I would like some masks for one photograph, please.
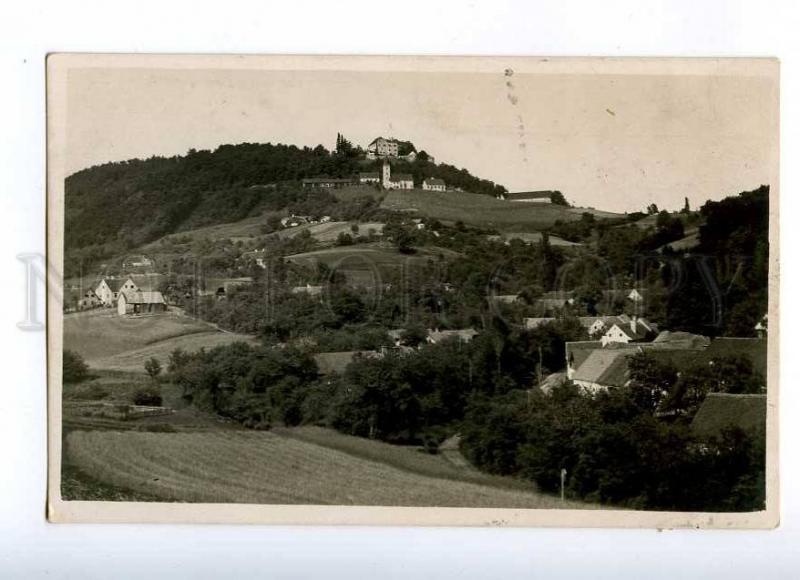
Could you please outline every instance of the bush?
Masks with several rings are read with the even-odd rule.
[[[152,386],[147,387],[141,388],[134,393],[132,400],[135,405],[150,406],[162,406],[162,398],[158,389]]]
[[[63,350],[63,383],[81,382],[89,377],[89,370],[83,358],[79,354],[69,350]]]

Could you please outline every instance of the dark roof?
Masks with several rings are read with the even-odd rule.
[[[104,278],[105,282],[112,292],[118,292],[120,288],[127,279],[128,278]]]
[[[441,179],[437,178],[425,178],[424,182],[430,185],[439,185],[443,186],[445,185],[445,181]]]
[[[359,174],[360,179],[361,178],[379,178],[380,174],[377,172],[363,172]]]
[[[413,181],[413,176],[410,174],[395,174],[390,177],[391,182],[392,181]]]
[[[165,302],[162,293],[157,291],[153,292],[141,292],[123,291],[122,294],[125,298],[126,302],[132,304],[164,304]]]
[[[708,347],[711,341],[708,337],[687,332],[681,331],[671,332],[673,331],[663,331],[653,340],[653,344],[663,348],[690,349],[696,349]]]
[[[760,394],[741,394],[709,393],[697,412],[691,424],[691,428],[694,434],[700,437],[714,437],[720,435],[723,430],[730,427],[738,427],[750,435],[760,437],[765,437],[767,408],[766,403],[766,395]]]
[[[711,359],[724,356],[733,356],[738,355],[743,356],[751,360],[753,364],[754,370],[758,372],[766,379],[767,373],[767,351],[768,341],[764,339],[750,338],[721,337],[712,340],[706,352]]]
[[[355,178],[304,178],[302,181],[303,184],[309,184],[332,183],[349,183],[353,182]]]
[[[601,348],[603,344],[599,341],[575,341],[571,342],[566,342],[565,347],[567,360],[573,368],[577,368],[579,366],[586,360],[593,350]]]
[[[622,387],[626,385],[629,377],[627,358],[633,354],[633,349],[615,349],[597,348],[589,352],[588,357],[577,367],[573,376],[574,380],[582,380],[604,386]]]
[[[526,200],[531,199],[544,199],[551,200],[554,191],[530,191],[528,192],[522,192],[508,193],[506,196],[507,200],[514,201]]]

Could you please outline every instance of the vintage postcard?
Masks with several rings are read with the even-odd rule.
[[[109,55],[55,54],[48,58],[48,177],[49,519],[54,522],[134,522],[621,527],[771,528],[778,525],[778,225],[779,63],[773,59],[644,59]]]

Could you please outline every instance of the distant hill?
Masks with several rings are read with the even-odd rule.
[[[77,263],[93,263],[125,252],[172,233],[237,221],[269,211],[279,211],[291,204],[305,199],[310,193],[299,186],[299,180],[310,177],[347,177],[362,171],[378,171],[381,160],[366,161],[354,155],[332,153],[321,146],[300,148],[292,145],[243,143],[238,145],[223,145],[212,151],[191,150],[183,156],[136,159],[91,167],[72,174],[65,180],[65,228],[66,270],[77,270]],[[478,193],[494,194],[505,189],[489,181],[474,177],[466,170],[422,160],[398,163],[397,171],[411,172],[416,179],[439,176],[454,186]]]

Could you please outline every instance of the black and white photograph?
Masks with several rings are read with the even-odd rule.
[[[411,524],[771,528],[778,524],[778,223],[779,65],[776,59],[633,59],[466,57],[259,57],[54,54],[48,60],[48,196],[49,518],[53,521],[289,522]]]

